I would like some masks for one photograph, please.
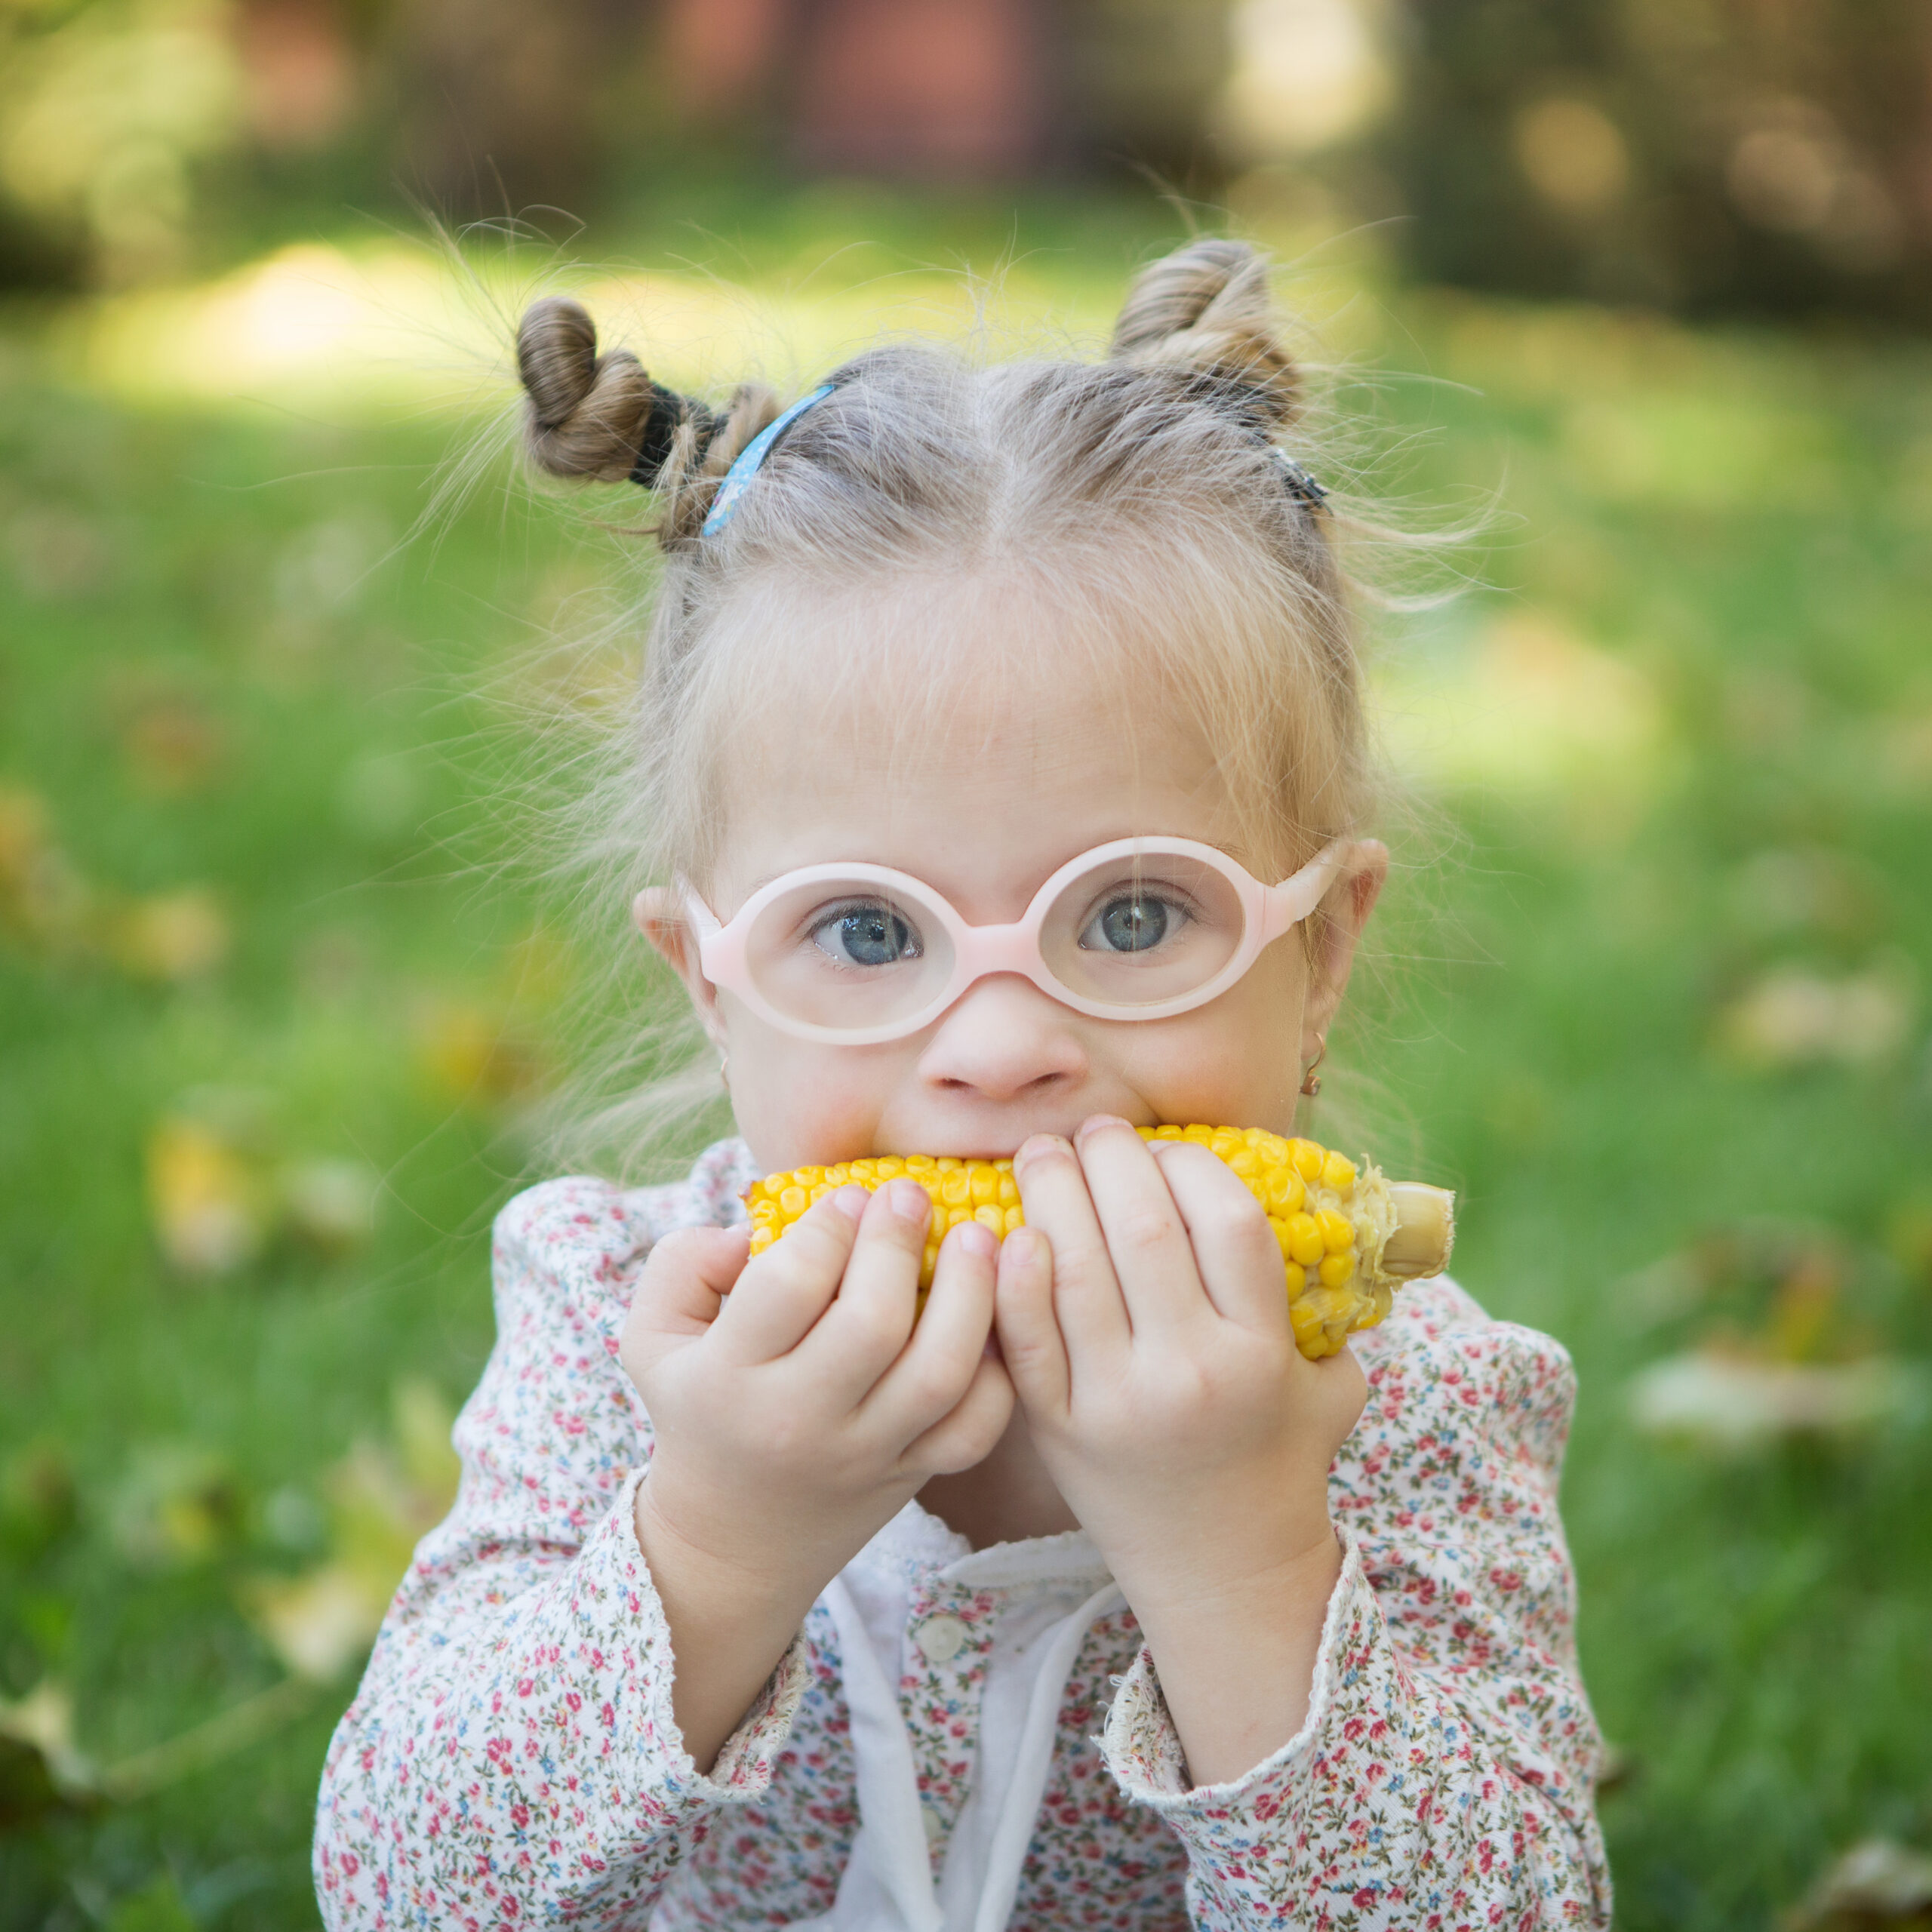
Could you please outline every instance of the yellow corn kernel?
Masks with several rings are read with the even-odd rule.
[[[1286,1216],[1300,1211],[1306,1201],[1307,1187],[1297,1171],[1284,1158],[1270,1170],[1267,1177],[1265,1204],[1272,1212]]]
[[[1312,1141],[1297,1137],[1288,1143],[1289,1157],[1297,1172],[1306,1183],[1318,1181],[1327,1152]]]
[[[1382,1320],[1392,1291],[1404,1281],[1441,1268],[1452,1235],[1450,1198],[1430,1189],[1391,1189],[1373,1167],[1363,1168],[1306,1138],[1287,1139],[1266,1130],[1195,1124],[1141,1128],[1143,1138],[1166,1142],[1186,1140],[1208,1147],[1226,1163],[1264,1210],[1282,1259],[1284,1289],[1297,1347],[1312,1359],[1337,1353],[1350,1333]],[[930,1288],[942,1240],[952,1227],[974,1219],[1001,1238],[1025,1223],[1011,1162],[910,1154],[873,1156],[766,1176],[745,1191],[752,1254],[765,1251],[819,1199],[841,1186],[858,1184],[871,1191],[902,1175],[917,1181],[933,1204],[921,1273],[921,1288]],[[1404,1218],[1404,1195],[1414,1220]]]
[[[1303,1211],[1287,1217],[1288,1257],[1306,1268],[1318,1263],[1327,1251],[1320,1226],[1315,1217]]]
[[[1327,1252],[1332,1254],[1341,1252],[1353,1245],[1355,1237],[1352,1223],[1344,1216],[1332,1209],[1322,1209],[1315,1217]]]

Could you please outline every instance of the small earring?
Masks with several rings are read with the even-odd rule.
[[[721,1048],[719,1051],[719,1078],[724,1091],[728,1094],[730,1091],[728,1073],[728,1051]]]
[[[1305,1071],[1300,1091],[1302,1095],[1312,1098],[1318,1097],[1321,1091],[1322,1082],[1316,1071],[1325,1055],[1325,1035],[1318,1040],[1316,1055]]]

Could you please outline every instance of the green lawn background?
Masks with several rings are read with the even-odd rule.
[[[490,465],[423,522],[461,425],[447,398],[493,394],[487,328],[457,296],[450,356],[228,368],[217,325],[260,278],[217,291],[12,317],[0,351],[0,1697],[69,1700],[73,1746],[97,1767],[198,1734],[148,1794],[98,1805],[50,1801],[20,1749],[0,1759],[0,1926],[233,1930],[312,1925],[306,1848],[320,1755],[354,1672],[295,1692],[265,1603],[333,1562],[381,1571],[442,1481],[433,1438],[489,1347],[488,1220],[534,1167],[530,1100],[572,1057],[571,1004],[626,936],[583,933],[531,858],[532,716],[557,673],[546,638],[593,605],[624,543]],[[1882,340],[1685,331],[1656,320],[1391,289],[1347,251],[1322,256],[1299,284],[1329,343],[1364,370],[1341,386],[1420,521],[1487,514],[1462,598],[1387,626],[1379,663],[1398,864],[1377,955],[1338,1054],[1328,1126],[1463,1194],[1458,1274],[1492,1311],[1552,1331],[1574,1351],[1583,1388],[1565,1489],[1588,1681],[1623,1771],[1603,1804],[1626,1927],[1769,1927],[1837,1850],[1875,1832],[1932,1845],[1932,1551],[1924,1401],[1859,1435],[1721,1457],[1639,1434],[1627,1390],[1643,1366],[1724,1326],[1743,1346],[1932,1357],[1932,1079],[1923,977],[1932,935],[1932,355]],[[589,278],[642,328],[669,316],[672,374],[730,379],[734,328],[767,331],[768,362],[808,372],[878,314],[958,328],[976,299],[958,267],[992,277],[989,331],[1097,331],[1131,267],[1169,234],[1144,212],[1075,203],[1024,211],[801,197],[712,235],[632,238],[648,284]],[[196,1276],[164,1257],[150,1198],[157,1131],[171,1119],[212,1131],[260,1195],[256,1251],[233,1272]],[[1651,1266],[1715,1232],[1764,1217],[1831,1230],[1849,1257],[1819,1335],[1793,1343],[1751,1282],[1699,1289]],[[1749,1017],[1780,973],[1877,1011],[1863,1048],[1798,1038]],[[346,1190],[377,1186],[372,1231],[300,1229],[268,1192],[318,1161]],[[455,285],[432,253],[352,244],[393,269],[384,300]],[[530,265],[483,267],[484,309],[511,302]],[[239,1706],[254,1741],[193,1729]]]

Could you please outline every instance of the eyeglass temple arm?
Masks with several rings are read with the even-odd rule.
[[[1266,891],[1263,940],[1272,942],[1309,917],[1321,903],[1355,851],[1353,841],[1337,838],[1289,879]]]
[[[681,878],[674,884],[680,908],[697,938],[700,968],[707,981],[716,985],[717,943],[724,931],[720,921],[688,881]]]

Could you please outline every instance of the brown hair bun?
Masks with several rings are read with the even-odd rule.
[[[1300,413],[1303,388],[1297,368],[1281,336],[1270,294],[1266,259],[1248,244],[1208,236],[1198,240],[1143,269],[1131,287],[1115,326],[1110,350],[1115,359],[1142,366],[1164,365],[1189,371],[1241,387],[1253,393],[1274,431],[1287,427]]]

